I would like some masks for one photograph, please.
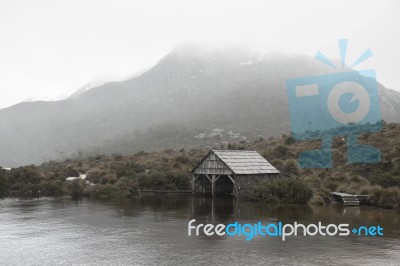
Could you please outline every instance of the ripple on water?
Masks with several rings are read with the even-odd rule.
[[[207,264],[212,265],[341,265],[397,265],[400,260],[400,241],[398,213],[384,210],[367,208],[352,209],[345,212],[341,209],[298,206],[254,205],[253,203],[217,203],[212,212],[208,201],[197,202],[188,197],[163,196],[158,198],[142,198],[131,201],[111,202],[101,202],[88,200],[74,201],[67,199],[38,199],[32,204],[22,201],[11,199],[0,200],[0,265],[173,265]],[[234,220],[245,222],[280,220],[290,222],[297,221],[307,223],[322,221],[375,224],[382,223],[389,236],[379,238],[341,237],[295,237],[283,242],[278,238],[270,237],[257,237],[251,241],[247,241],[240,237],[187,237],[187,222],[193,217],[203,222],[227,223]]]

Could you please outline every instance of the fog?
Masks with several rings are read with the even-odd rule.
[[[2,94],[0,98],[0,109],[28,99],[56,100],[66,97],[88,82],[97,85],[107,81],[116,81],[125,79],[150,67],[177,45],[186,42],[190,42],[221,46],[228,45],[244,45],[262,52],[278,51],[284,53],[299,53],[314,56],[319,50],[329,58],[340,58],[337,39],[342,38],[349,39],[347,58],[349,66],[369,47],[374,55],[355,69],[374,68],[377,73],[377,79],[387,87],[400,90],[400,77],[396,72],[400,67],[400,39],[397,33],[400,22],[400,2],[396,1],[203,1],[172,0],[168,1],[125,1],[73,0],[63,1],[41,0],[36,1],[0,0],[0,87]]]

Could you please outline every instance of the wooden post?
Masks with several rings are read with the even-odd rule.
[[[196,175],[192,174],[192,194],[195,194],[195,176]]]
[[[212,224],[215,224],[215,201],[213,197],[211,200],[211,206],[212,204],[211,209],[211,220]]]
[[[191,208],[192,206],[191,210],[192,208],[191,216],[192,218],[196,217],[195,210],[195,201],[194,203],[195,197],[192,197],[192,204]]]
[[[237,185],[234,179],[231,175],[227,175],[227,176],[231,181],[233,184],[233,193],[235,198],[237,198],[239,196],[238,193]]]
[[[215,178],[216,180],[215,175],[214,173],[212,176],[212,197],[216,196],[215,195]]]

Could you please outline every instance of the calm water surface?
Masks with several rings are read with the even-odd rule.
[[[137,199],[113,202],[104,202],[85,199],[76,201],[66,198],[57,199],[45,198],[32,201],[9,199],[0,200],[0,265],[129,265],[190,265],[194,264],[223,265],[400,265],[400,212],[367,207],[344,208],[340,206],[321,207],[297,205],[280,205],[237,202],[231,199],[194,199],[189,195],[145,195]],[[305,224],[321,222],[326,223],[348,223],[352,226],[361,225],[381,225],[384,229],[384,237],[307,237],[301,236],[288,238],[284,243],[277,237],[258,237],[248,242],[242,237],[225,237],[187,236],[187,222],[193,218],[197,219],[197,223],[229,223],[236,221],[243,223],[262,221],[266,223],[280,221],[291,223],[297,221]]]

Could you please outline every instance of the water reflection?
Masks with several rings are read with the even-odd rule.
[[[204,198],[187,195],[165,195],[149,194],[130,200],[98,201],[83,199],[76,201],[66,198],[43,198],[33,203],[24,202],[8,199],[0,201],[0,265],[42,265],[67,264],[162,265],[216,264],[223,265],[264,265],[273,264],[286,265],[290,264],[327,265],[331,264],[350,265],[356,264],[373,265],[396,265],[400,259],[400,216],[398,212],[362,206],[344,208],[340,205],[323,207],[302,205],[278,204],[262,204],[238,201],[231,198]],[[305,224],[321,222],[325,224],[332,223],[348,223],[352,226],[361,225],[381,225],[384,229],[385,236],[376,238],[360,237],[294,237],[285,242],[273,237],[257,237],[249,242],[240,237],[187,237],[187,222],[193,218],[202,223],[230,223],[236,221],[243,223],[261,221],[265,223],[280,221],[291,223],[297,221]]]

